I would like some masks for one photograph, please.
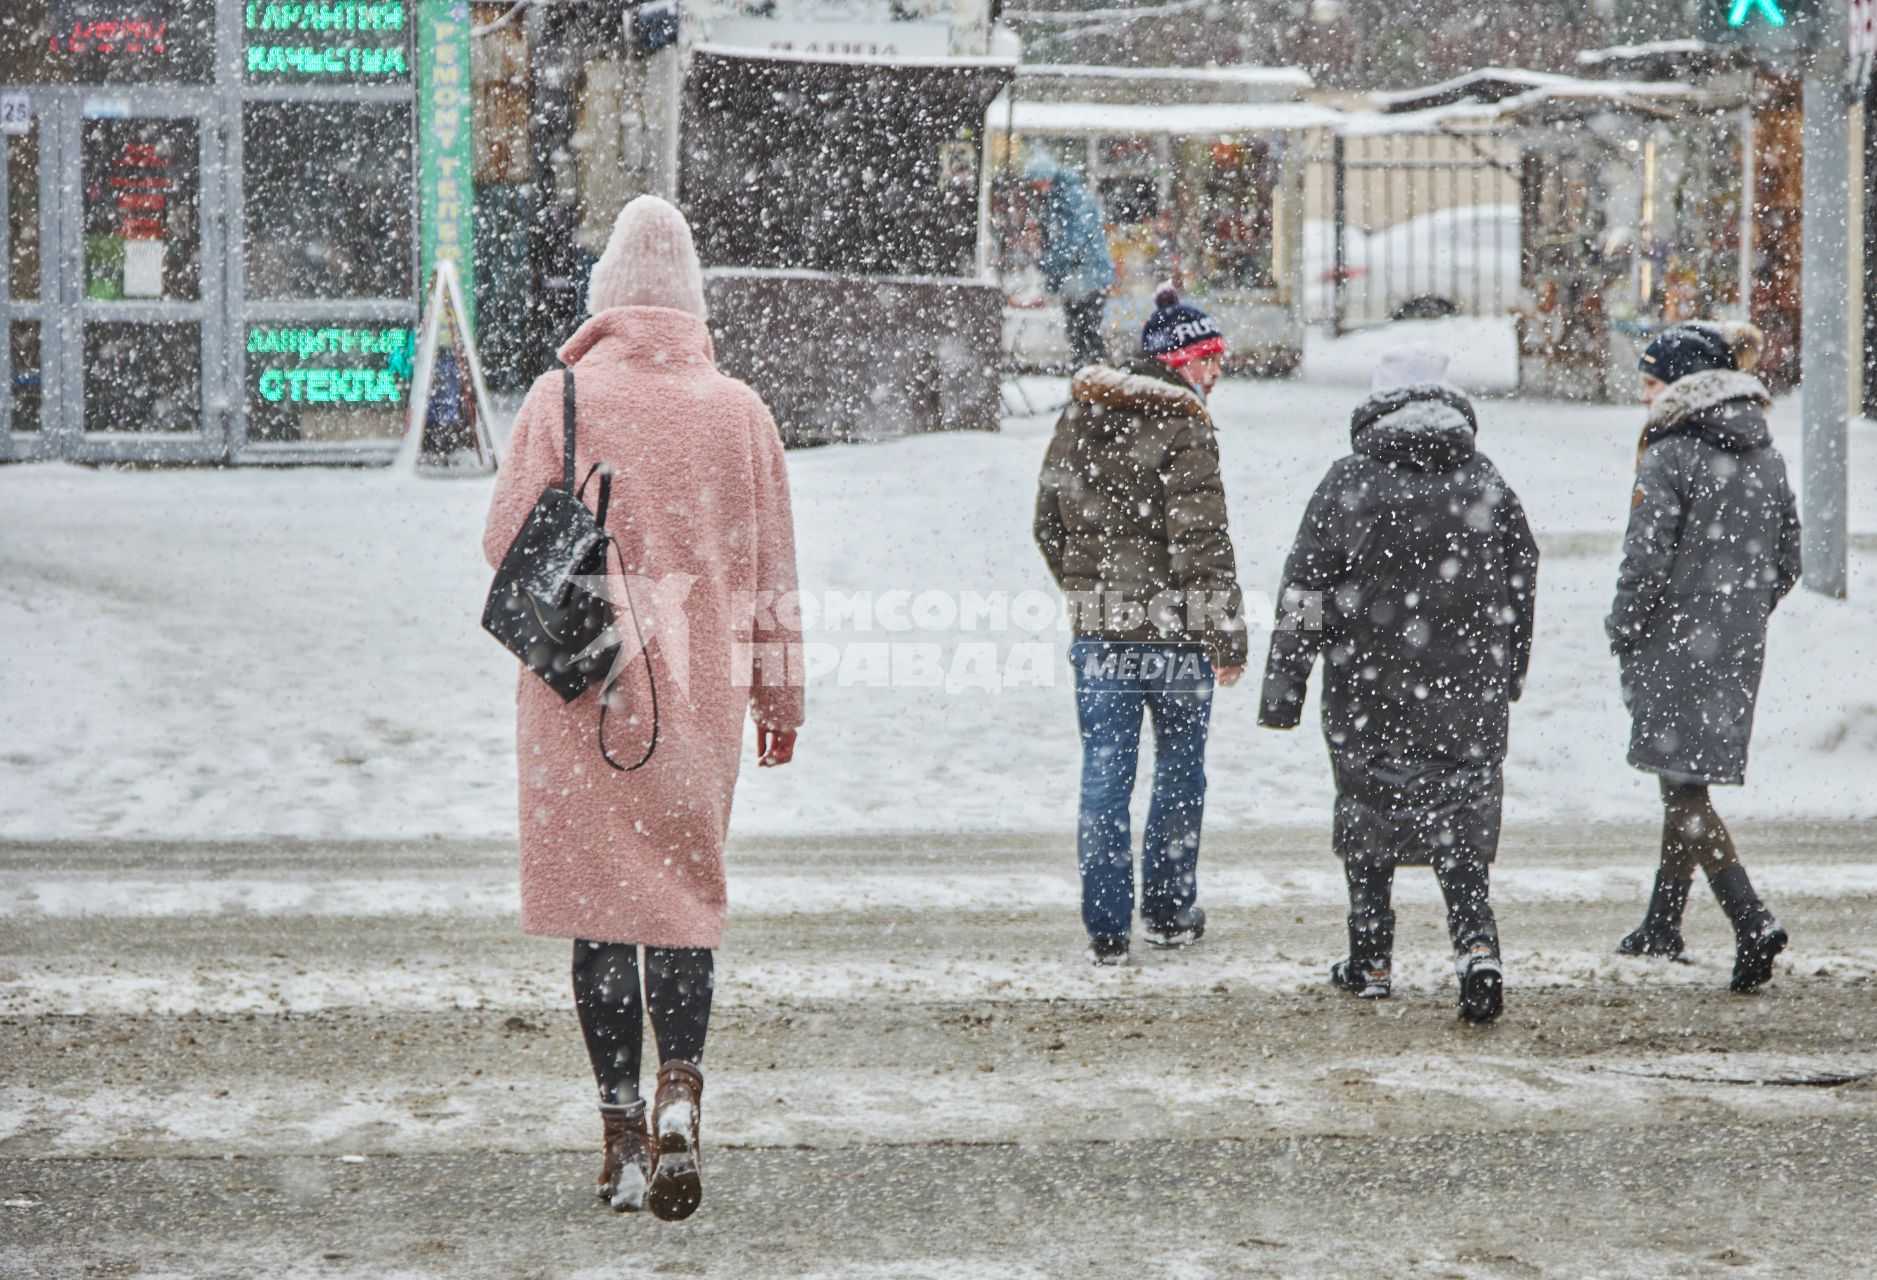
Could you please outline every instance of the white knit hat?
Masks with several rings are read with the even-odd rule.
[[[1449,360],[1448,353],[1434,346],[1416,343],[1400,345],[1389,349],[1381,356],[1373,373],[1371,392],[1377,393],[1414,385],[1445,382]]]
[[[627,203],[618,215],[607,246],[592,271],[587,298],[588,314],[597,314],[610,308],[634,306],[662,307],[686,312],[702,318],[706,315],[701,269],[690,229],[682,213],[670,203],[654,195],[642,195]]]

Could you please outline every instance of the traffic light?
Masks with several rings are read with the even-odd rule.
[[[1821,27],[1831,9],[1826,0],[1700,0],[1700,35],[1703,41],[1744,46],[1764,55],[1795,54],[1806,51],[1822,36]]]

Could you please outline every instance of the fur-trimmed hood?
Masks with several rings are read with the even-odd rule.
[[[1763,411],[1771,405],[1771,395],[1759,379],[1746,371],[1714,369],[1692,374],[1668,385],[1650,406],[1642,440],[1643,448],[1672,435],[1695,434],[1721,448],[1738,451],[1760,447],[1771,441]]]
[[[1147,416],[1208,418],[1206,407],[1197,391],[1176,374],[1157,361],[1142,360],[1123,368],[1100,364],[1087,365],[1072,376],[1069,395],[1076,402]]]
[[[1365,399],[1351,415],[1351,445],[1356,452],[1383,462],[1434,472],[1451,471],[1473,457],[1477,420],[1471,402],[1456,388],[1444,383],[1420,383],[1376,392]]]

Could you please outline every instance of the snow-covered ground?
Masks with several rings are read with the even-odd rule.
[[[587,1067],[566,986],[567,943],[516,931],[512,856],[503,841],[0,843],[0,1276],[315,1277],[711,1276],[825,1278],[1452,1277],[1840,1276],[1865,1274],[1876,1240],[1864,1205],[1877,1175],[1877,1056],[1864,1033],[1877,969],[1877,893],[1862,823],[1739,824],[1755,873],[1794,937],[1772,985],[1751,999],[1725,992],[1732,951],[1720,911],[1702,895],[1688,911],[1689,964],[1627,959],[1613,952],[1645,892],[1651,823],[1522,827],[1509,834],[1494,892],[1508,975],[1507,1016],[1485,1028],[1455,1018],[1453,968],[1431,875],[1403,875],[1393,1000],[1348,999],[1323,980],[1344,939],[1342,894],[1315,827],[1267,827],[1210,839],[1200,878],[1210,929],[1192,951],[1138,949],[1125,969],[1089,966],[1076,911],[1071,833],[742,839],[733,853],[731,920],[717,968],[705,1112],[706,1208],[682,1230],[615,1216],[591,1197],[598,1134]]]
[[[513,834],[512,660],[477,627],[488,574],[477,543],[491,484],[355,470],[99,471],[52,463],[0,469],[0,829],[14,837],[295,835],[501,839]],[[1001,433],[944,435],[791,454],[803,588],[813,596],[933,592],[1013,603],[1011,626],[897,630],[820,626],[810,634],[833,667],[810,686],[810,719],[792,768],[747,773],[734,823],[750,833],[917,830],[1062,831],[1072,820],[1077,752],[1062,631],[1023,615],[1054,596],[1029,534],[1034,481],[1053,415],[1011,417]],[[1640,416],[1638,408],[1485,399],[1480,442],[1521,493],[1545,551],[1533,679],[1516,715],[1507,780],[1509,822],[1644,816],[1655,803],[1648,779],[1624,766],[1626,724],[1600,626],[1614,578]],[[1730,817],[1876,817],[1877,579],[1872,576],[1877,425],[1852,427],[1852,598],[1842,603],[1799,590],[1776,615],[1749,786],[1720,800]],[[1336,342],[1314,339],[1301,380],[1227,384],[1215,404],[1242,579],[1248,591],[1269,594],[1308,492],[1346,445],[1346,417],[1379,346],[1423,334],[1455,344],[1458,380],[1489,391],[1506,387],[1510,342],[1502,323],[1403,324]],[[1255,728],[1255,678],[1216,700],[1207,823],[1215,831],[1327,819],[1327,763],[1315,729],[1280,735]],[[1798,479],[1797,399],[1778,405],[1773,426]],[[1038,407],[1061,397],[1061,382],[1027,381]]]

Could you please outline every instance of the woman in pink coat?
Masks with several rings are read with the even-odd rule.
[[[626,590],[645,636],[649,664],[628,641],[606,723],[607,749],[618,762],[636,761],[656,735],[654,752],[641,769],[620,772],[601,755],[599,687],[566,704],[526,669],[519,675],[517,709],[522,924],[527,933],[573,939],[574,999],[599,1087],[605,1147],[600,1194],[619,1210],[649,1207],[660,1218],[687,1217],[699,1203],[698,1129],[704,1044],[725,907],[723,852],[748,707],[762,766],[788,764],[803,715],[792,518],[782,446],[770,412],[747,386],[716,371],[707,330],[700,269],[689,228],[673,205],[646,195],[625,206],[590,280],[587,321],[559,352],[576,377],[578,475],[602,461],[614,474],[609,526],[621,555],[609,568],[609,591],[625,619]],[[498,564],[542,491],[561,477],[563,375],[557,370],[538,378],[520,411],[498,479],[483,543],[490,564]],[[660,1066],[649,1125],[639,1086],[644,1016],[649,1012]]]

